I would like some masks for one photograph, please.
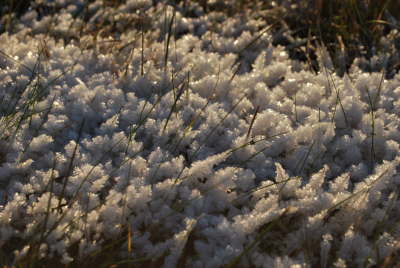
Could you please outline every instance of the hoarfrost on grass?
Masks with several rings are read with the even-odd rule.
[[[38,255],[40,259],[57,258],[64,264],[80,260],[107,246],[107,239],[124,236],[129,225],[133,233],[133,251],[128,253],[126,243],[115,252],[117,257],[162,259],[164,267],[175,267],[178,263],[196,267],[220,267],[229,263],[255,241],[257,245],[240,259],[241,266],[272,267],[303,267],[307,265],[348,267],[370,263],[380,263],[399,248],[398,220],[399,113],[400,81],[398,74],[390,80],[383,79],[380,72],[364,73],[357,59],[347,75],[340,77],[332,73],[332,62],[324,47],[318,60],[329,72],[311,73],[304,64],[290,58],[285,47],[272,45],[276,35],[269,32],[258,35],[265,25],[253,18],[222,18],[225,22],[216,29],[213,25],[221,20],[221,14],[212,12],[206,14],[196,3],[188,3],[193,15],[188,17],[183,9],[173,10],[146,0],[105,7],[98,0],[86,6],[84,1],[42,1],[41,5],[57,9],[58,15],[41,15],[30,9],[17,21],[14,31],[0,34],[0,186],[0,245],[14,255],[14,261],[22,260],[30,251],[29,240],[39,244]],[[102,20],[110,21],[116,13],[114,38],[100,34],[94,39],[91,33]],[[167,58],[165,16],[175,19],[175,31]],[[143,27],[151,27],[145,33],[144,51],[135,38],[141,35],[141,28],[136,23],[126,24],[130,19],[134,22],[138,19],[136,10],[143,15]],[[87,21],[76,13],[85,6],[89,16]],[[72,247],[77,247],[79,257],[70,254]],[[258,237],[269,227],[266,237]],[[15,239],[23,241],[16,246]]]

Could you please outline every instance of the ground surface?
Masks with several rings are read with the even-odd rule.
[[[342,46],[328,35],[322,37],[327,43],[317,42],[318,36],[295,30],[289,17],[279,20],[279,14],[301,14],[305,7],[294,8],[291,1],[277,1],[275,6],[224,1],[193,2],[183,1],[174,4],[148,0],[102,1],[59,0],[55,1],[31,1],[30,5],[4,8],[1,27],[0,46],[0,265],[50,267],[66,263],[70,267],[87,267],[95,265],[126,267],[366,267],[389,267],[400,261],[398,253],[400,242],[399,209],[400,77],[398,73],[398,33],[394,24],[378,29],[382,36],[357,43],[343,34]],[[395,18],[387,12],[378,19]]]

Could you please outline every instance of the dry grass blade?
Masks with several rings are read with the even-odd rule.
[[[33,112],[32,115],[36,114],[40,114],[40,113],[44,112],[43,118],[48,118],[48,116],[50,113],[53,107],[55,99],[56,99],[56,95],[55,94],[51,102],[50,107],[49,106],[46,110]],[[47,120],[42,120],[42,121],[36,130],[35,130],[33,135],[31,136],[34,137],[36,137],[39,133],[40,129],[42,128],[46,121]],[[33,138],[28,142],[28,143],[25,148],[24,147],[23,153],[26,153],[29,148],[31,143],[33,139]]]
[[[10,56],[6,53],[1,50],[0,49],[0,54],[9,60],[10,60],[15,63],[16,63],[21,66],[27,70],[32,74],[35,73],[35,68],[33,69],[30,68],[26,65],[15,59],[11,56]]]
[[[254,123],[260,107],[258,106],[257,106],[254,114],[250,124],[249,127],[246,137],[246,141],[249,138],[251,131],[252,128]]]
[[[77,199],[81,188],[88,178],[95,168],[101,161],[103,159],[104,155],[100,158],[100,159],[96,165],[94,165],[79,185],[78,188],[73,196],[69,202],[58,207],[59,208],[66,206],[71,206]],[[50,235],[52,231],[56,229],[59,224],[60,224],[67,214],[67,210],[65,212],[61,214],[57,221],[54,223],[52,227],[47,230],[47,233],[42,236],[42,239],[45,240]],[[66,232],[69,227],[74,224],[74,221],[72,221],[64,227],[64,231]],[[115,143],[108,152],[109,152],[117,145],[121,142],[121,140]],[[92,208],[94,209],[98,208],[103,203],[99,203],[96,207]],[[125,240],[125,237],[121,238]]]
[[[145,108],[149,102],[149,101],[147,98],[144,104],[140,113],[139,120],[138,124],[134,127],[131,126],[129,130],[128,142],[127,146],[125,150],[125,155],[127,154],[128,150],[129,147],[132,142],[132,140],[134,136],[140,127],[142,127],[150,116],[153,111],[160,102],[162,97],[163,96],[159,95],[156,101],[151,107],[150,109],[144,117],[142,118],[143,113],[145,109]]]
[[[309,146],[306,154],[302,160],[298,162],[295,169],[297,174],[301,174],[304,169],[304,168],[311,153],[315,144],[315,140],[313,140],[312,144]]]
[[[144,30],[142,16],[141,17],[140,22],[141,38],[141,76],[144,76]]]
[[[168,25],[168,29],[166,42],[165,47],[164,67],[165,72],[166,71],[168,62],[169,52],[169,47],[172,34],[172,29],[173,23],[175,19],[176,13],[176,11],[175,8],[172,16]],[[166,6],[165,16],[167,16],[167,7],[169,6]],[[167,20],[167,18],[164,19]]]
[[[220,70],[221,72],[220,65],[219,65],[216,82],[211,92],[207,98],[207,102],[206,103],[195,116],[193,116],[183,132],[183,134],[176,144],[174,150],[173,148],[173,153],[175,153],[183,140],[187,135],[192,128],[195,123],[206,109],[211,102],[212,101],[216,98],[215,92],[219,83],[220,79]],[[189,94],[189,74],[191,73],[188,73],[188,79],[187,94]]]
[[[333,123],[335,118],[337,107],[338,103],[339,104],[343,114],[346,126],[347,126],[348,128],[349,124],[346,113],[342,104],[341,98],[340,95],[340,91],[336,86],[335,82],[331,73],[326,66],[322,60],[322,68],[323,68],[330,92],[329,91],[328,96],[331,91],[332,93],[331,84],[332,82],[332,84],[336,94],[336,100],[331,121],[331,123]],[[319,52],[322,59],[323,55],[322,47],[320,44],[319,46]],[[325,55],[328,56],[330,55]]]
[[[293,212],[292,208],[289,207],[284,210],[282,214],[275,219],[265,224],[260,232],[256,237],[252,243],[245,247],[241,253],[225,266],[223,267],[226,268],[230,268],[239,267],[239,265],[241,258],[248,254],[257,244],[261,242],[270,230],[282,221],[284,217],[288,217],[292,216]]]
[[[371,20],[368,22],[372,23],[379,24],[387,25],[391,27],[396,29],[400,29],[400,26],[389,22],[388,21],[380,20]]]
[[[78,132],[78,136],[75,142],[75,144],[72,155],[71,156],[67,171],[67,172],[65,175],[58,178],[56,178],[56,180],[63,179],[63,183],[61,193],[59,199],[58,205],[57,207],[61,208],[62,199],[64,198],[66,187],[67,186],[69,177],[72,175],[74,160],[76,156],[77,151],[80,141],[82,135],[83,129],[85,123],[85,119],[83,119],[80,125],[79,131]]]
[[[32,250],[31,260],[29,262],[30,267],[34,267],[33,266],[37,261],[37,259],[39,255],[40,246],[43,242],[44,241],[44,237],[48,223],[51,210],[51,202],[53,198],[54,192],[53,194],[54,186],[54,173],[56,165],[56,158],[54,153],[53,155],[54,159],[50,177],[49,182],[46,187],[46,190],[49,186],[50,187],[48,191],[49,193],[49,198],[47,204],[45,215],[45,219],[43,221],[39,240],[37,244],[32,246],[33,240],[32,238],[29,244],[31,244],[30,250]],[[39,230],[40,229],[40,225],[38,225],[37,229]]]
[[[276,186],[281,184],[285,185],[290,181],[294,180],[298,180],[301,178],[299,177],[293,177],[277,182],[272,182],[269,184],[262,186],[254,188],[244,193],[240,196],[239,196],[235,199],[234,199],[232,203],[235,205],[235,203],[237,203],[242,199],[244,199],[250,196],[254,193],[259,191],[264,190],[270,187]]]
[[[174,112],[176,109],[177,103],[180,98],[185,90],[186,83],[184,82],[183,82],[174,101],[173,105],[172,105],[169,113],[167,117],[167,119],[165,123],[162,132],[162,134],[163,136],[166,129],[171,116]]]
[[[241,162],[240,163],[241,166],[245,165],[246,163],[250,161],[259,154],[263,152],[268,148],[271,146],[269,145],[266,146],[252,154],[251,156]],[[286,130],[285,132],[284,132],[269,136],[267,136],[264,138],[260,140],[256,141],[252,140],[245,144],[253,144],[260,141],[265,140],[266,140],[277,137],[284,135],[288,133]],[[239,147],[242,148],[243,146],[243,145]],[[236,150],[238,149],[233,149]]]
[[[257,36],[256,36],[248,43],[242,48],[239,50],[238,55],[239,55],[237,59],[233,64],[231,67],[232,68],[238,63],[240,62],[241,57],[242,57],[244,52],[257,42],[263,35],[274,28],[278,23],[276,21],[274,24],[266,26],[263,30],[261,30]]]
[[[324,220],[326,223],[329,219],[331,217],[339,211],[341,206],[345,204],[349,201],[358,196],[364,193],[368,193],[371,189],[372,186],[382,179],[385,174],[389,172],[389,168],[388,168],[384,170],[373,182],[362,189],[356,192],[351,194],[350,196],[345,198],[338,202],[327,210],[326,215]]]
[[[57,207],[60,209],[63,207],[69,207],[78,199],[80,191],[85,183],[89,178],[89,177],[97,166],[103,161],[104,157],[108,155],[119,143],[121,143],[124,138],[122,138],[116,142],[102,155],[100,156],[98,160],[91,168],[82,180],[78,186],[75,192],[72,197],[68,200],[66,204],[63,204]],[[52,231],[56,229],[57,227],[63,220],[67,215],[68,211],[66,209],[54,223],[51,228],[48,229],[46,234],[44,235],[43,239],[45,239],[50,235]],[[65,225],[67,226],[63,229],[67,229],[74,222],[70,222],[72,223]],[[102,202],[100,202],[98,206],[100,206]],[[125,163],[129,160],[125,160],[124,163]],[[113,172],[111,172],[110,177],[112,173]]]
[[[329,73],[329,75],[331,79],[333,85],[336,93],[336,103],[339,103],[340,107],[344,117],[345,123],[348,128],[349,124],[346,113],[341,100],[340,94],[340,90],[337,88],[331,73]],[[334,117],[335,116],[331,117],[334,118]]]
[[[193,153],[190,158],[193,159],[204,145],[205,145],[205,143],[208,139],[217,129],[225,120],[235,109],[242,101],[246,98],[247,94],[244,94],[231,108],[224,116],[217,125],[214,126],[208,134],[207,134],[202,143]]]
[[[378,91],[374,99],[372,104],[370,104],[374,106],[370,107],[375,110],[377,109],[377,105],[379,101],[380,95],[381,97],[381,92],[382,88],[385,75],[385,71],[383,68],[382,72],[381,77],[378,88]]]
[[[374,244],[375,251],[371,251],[371,253],[366,258],[366,262],[364,263],[367,263],[368,258],[372,258],[374,253],[375,253],[377,257],[376,258],[378,261],[378,267],[387,267],[383,265],[387,260],[392,258],[393,256],[394,251],[385,258],[382,261],[381,254],[378,244],[380,236],[384,233],[394,233],[398,226],[394,225],[393,225],[388,228],[387,224],[384,224],[390,219],[388,218],[392,215],[388,214],[392,211],[395,213],[397,212],[392,210],[396,209],[395,208],[396,203],[398,200],[399,195],[398,194],[398,189],[396,189],[389,197],[388,203],[389,202],[384,211],[384,216],[377,223],[374,229],[375,229],[372,236],[372,240]],[[397,247],[400,247],[400,243],[398,243]]]
[[[132,250],[132,235],[131,226],[132,225],[128,224],[128,228],[127,241],[128,241],[127,246],[128,253],[131,254]]]
[[[366,89],[367,93],[367,95],[370,107],[371,123],[371,131],[370,135],[371,135],[370,160],[370,170],[372,173],[375,163],[375,158],[376,160],[375,151],[375,111],[374,102],[368,89]],[[380,91],[380,87],[379,90],[377,91]]]

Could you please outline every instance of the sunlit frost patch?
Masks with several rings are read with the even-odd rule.
[[[223,18],[226,22],[215,29],[221,13],[203,13],[199,5],[190,3],[191,17],[179,6],[175,11],[150,1],[129,1],[120,5],[103,5],[101,1],[43,1],[42,5],[55,9],[58,15],[40,14],[31,9],[17,22],[14,31],[0,35],[0,244],[2,251],[12,256],[6,261],[9,265],[33,261],[49,264],[50,260],[77,265],[94,263],[109,249],[112,253],[110,265],[126,260],[169,267],[219,267],[230,264],[245,267],[315,267],[379,265],[394,257],[400,243],[398,220],[399,152],[399,76],[387,81],[380,73],[363,73],[356,65],[342,78],[333,73],[326,55],[318,60],[327,67],[326,72],[311,73],[305,64],[289,57],[284,47],[271,45],[275,37],[269,30],[260,34],[267,25],[250,18]],[[165,27],[165,18],[175,20],[177,29],[170,37]],[[93,30],[102,22],[105,33],[94,36]],[[86,9],[87,17],[75,15]]]

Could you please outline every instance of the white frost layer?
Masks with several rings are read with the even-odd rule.
[[[254,40],[262,29],[262,22],[254,19],[224,18],[224,24],[212,27],[223,16],[217,13],[203,14],[199,6],[191,5],[196,16],[185,16],[182,10],[177,10],[175,27],[177,38],[172,38],[166,63],[164,15],[172,17],[172,10],[145,0],[128,2],[118,7],[104,7],[101,0],[86,6],[91,18],[86,22],[76,13],[84,7],[85,1],[48,1],[59,13],[40,17],[36,11],[28,11],[17,24],[13,33],[0,35],[0,185],[0,245],[10,247],[14,238],[28,242],[14,251],[16,261],[29,252],[29,241],[40,242],[39,258],[59,256],[64,263],[84,259],[112,239],[125,236],[129,225],[132,231],[133,249],[128,253],[126,243],[121,247],[118,258],[160,258],[165,267],[175,267],[184,257],[187,267],[219,267],[229,263],[256,239],[260,242],[240,260],[242,267],[249,267],[358,266],[381,263],[398,249],[400,244],[398,185],[400,106],[400,75],[385,81],[380,73],[363,73],[355,64],[347,76],[339,77],[330,71],[313,74],[304,64],[289,58],[284,47],[272,47],[273,36],[266,32],[249,48],[242,50]],[[150,17],[152,30],[146,32],[142,63],[140,28],[125,22],[134,19],[139,8]],[[92,35],[96,24],[108,17],[115,18],[115,36]],[[68,249],[78,244],[79,255],[74,257]],[[268,228],[264,238],[259,236]],[[319,60],[327,62],[326,55]]]

